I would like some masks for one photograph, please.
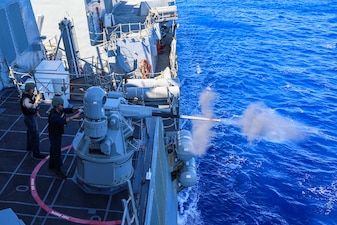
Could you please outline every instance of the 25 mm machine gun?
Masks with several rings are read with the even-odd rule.
[[[120,94],[113,92],[106,94],[102,88],[95,86],[89,88],[84,95],[84,113],[83,132],[79,132],[73,140],[73,148],[75,152],[77,160],[77,183],[86,191],[104,190],[108,192],[115,192],[124,188],[133,175],[134,170],[133,165],[133,156],[135,152],[139,150],[144,143],[144,139],[139,137],[145,134],[138,129],[147,129],[145,125],[137,128],[134,125],[136,120],[155,116],[166,117],[179,118],[179,116],[173,113],[171,109],[163,109],[138,105],[129,105],[127,101]],[[187,186],[194,185],[196,181],[196,174],[193,156],[189,151],[191,147],[191,134],[184,130],[175,132],[178,140],[176,144],[175,154],[179,158],[173,159],[175,162],[180,161],[179,165],[174,167],[172,174],[179,174],[181,186]],[[176,175],[172,175],[174,180]],[[161,149],[165,150],[164,145]]]

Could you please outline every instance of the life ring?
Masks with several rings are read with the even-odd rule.
[[[150,65],[148,61],[149,60],[144,59],[140,61],[140,71],[142,74],[142,78],[149,78],[149,74],[152,67],[151,63]]]

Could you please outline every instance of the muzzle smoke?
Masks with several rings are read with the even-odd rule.
[[[213,133],[211,132],[211,128],[214,122],[210,121],[206,121],[194,120],[192,122],[192,142],[193,146],[192,153],[199,156],[202,156],[207,150],[210,139],[212,137]],[[216,95],[212,90],[208,88],[202,92],[199,98],[199,103],[201,107],[202,115],[202,117],[209,118],[213,118],[212,104],[215,99],[216,99]]]
[[[247,137],[248,141],[252,141],[262,139],[272,142],[299,141],[305,138],[305,133],[302,126],[290,119],[283,117],[262,103],[259,102],[250,104],[241,117],[233,119],[221,119],[220,121],[225,124],[238,127],[240,128],[242,134]],[[210,89],[207,89],[200,94],[199,102],[201,107],[202,115],[198,115],[199,118],[208,118],[211,120],[192,120],[192,142],[193,146],[192,153],[198,156],[202,156],[206,153],[210,140],[213,135],[211,129],[214,123],[212,107],[213,102],[216,98],[216,94]],[[193,119],[193,116],[189,117]]]
[[[263,139],[274,142],[293,141],[301,140],[304,136],[304,135],[300,128],[299,124],[295,123],[293,120],[285,118],[279,115],[273,110],[267,107],[262,103],[252,103],[245,111],[242,116],[237,123],[240,127],[242,132],[250,142],[256,139]]]

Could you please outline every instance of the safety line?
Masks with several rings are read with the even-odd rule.
[[[30,178],[30,188],[32,196],[39,206],[43,209],[48,213],[55,216],[60,218],[66,220],[76,223],[82,224],[101,225],[119,225],[123,222],[121,220],[105,221],[86,220],[68,215],[57,211],[51,208],[42,201],[38,193],[36,186],[36,178],[37,174],[43,165],[46,163],[50,156],[48,155],[47,157],[40,161],[33,171]],[[61,151],[63,151],[71,148],[72,146],[73,145],[69,145],[67,146],[62,148]]]

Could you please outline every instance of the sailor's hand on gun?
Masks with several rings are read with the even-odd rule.
[[[81,117],[81,113],[79,112],[71,116],[66,118],[66,122],[69,123],[67,122],[73,121],[73,120]]]
[[[78,112],[82,113],[83,112],[83,108],[85,107],[82,106],[76,106],[72,108],[73,113],[74,112]]]
[[[76,114],[72,116],[74,119],[80,118],[81,116],[81,112],[77,112]]]

